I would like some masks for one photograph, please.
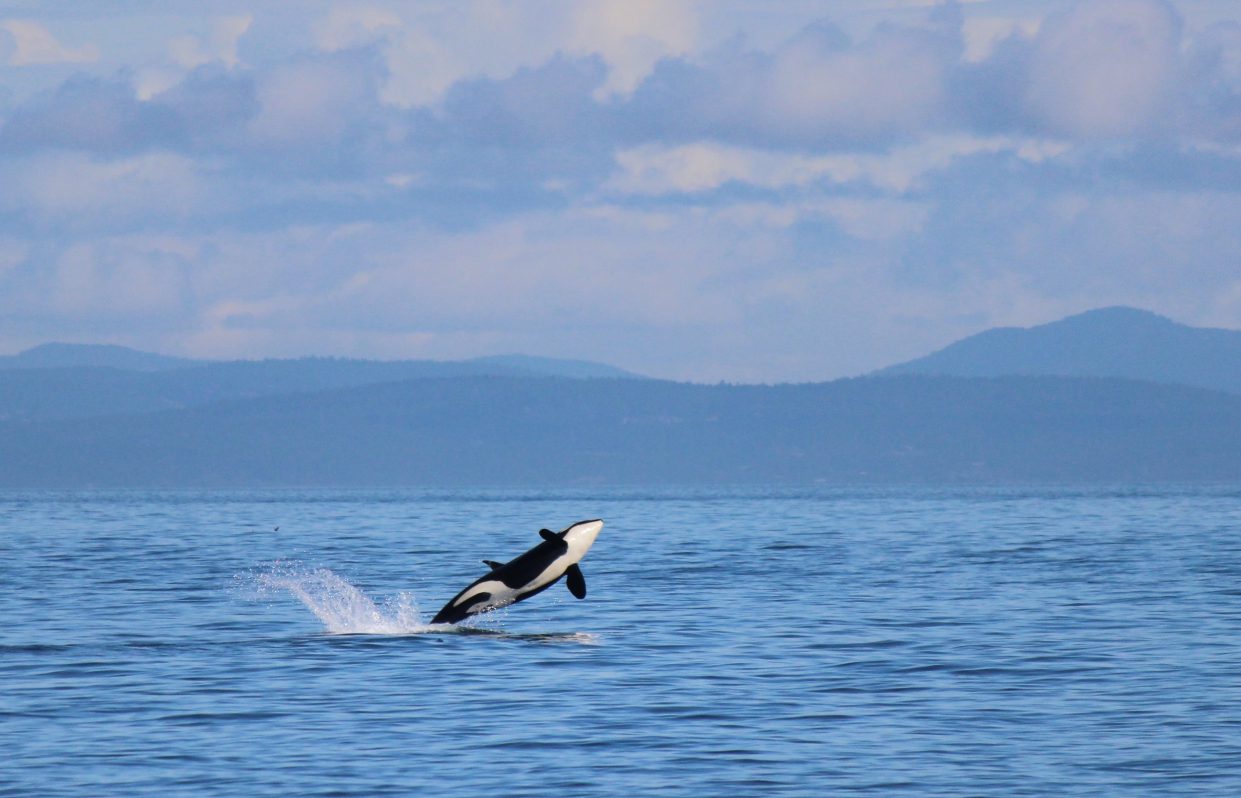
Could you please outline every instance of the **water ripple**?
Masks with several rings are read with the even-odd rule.
[[[1098,796],[1241,795],[1241,551],[1235,544],[1241,490],[1114,486],[1106,489],[654,491],[111,493],[0,495],[0,730],[6,742],[0,796],[449,795]],[[436,606],[476,573],[478,558],[520,553],[539,527],[602,515],[610,524],[583,565],[591,596],[579,602],[559,587],[464,629],[423,623],[417,600]]]

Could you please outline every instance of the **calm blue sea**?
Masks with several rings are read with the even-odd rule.
[[[1236,796],[1241,795],[1241,489],[1132,488],[1088,490],[932,490],[464,492],[0,493],[0,795],[7,796]],[[537,530],[598,516],[608,523],[583,564],[590,596],[576,601],[561,584],[464,632],[428,631],[423,624],[450,596],[483,572],[482,558],[507,560],[538,543]]]

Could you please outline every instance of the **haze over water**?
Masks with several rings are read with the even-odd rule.
[[[1231,796],[1241,794],[1241,489],[1122,487],[1105,489],[968,489],[504,492],[0,493],[0,686],[0,796],[569,795]],[[561,584],[462,633],[425,627],[439,605],[483,571],[482,558],[507,560],[539,542],[536,530],[596,516],[608,524],[583,563],[590,595],[577,602]]]

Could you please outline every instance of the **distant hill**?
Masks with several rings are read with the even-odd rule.
[[[512,354],[486,356],[458,361],[414,360],[379,361],[350,358],[314,357],[287,359],[224,361],[183,358],[146,352],[118,345],[60,343],[54,342],[36,346],[15,355],[0,356],[0,369],[99,367],[139,371],[155,371],[207,365],[306,362],[355,364],[362,363],[390,366],[397,365],[403,369],[422,368],[458,374],[516,374],[581,378],[640,378],[636,374],[608,365],[591,361]]]
[[[0,373],[0,488],[347,486],[392,486],[672,484],[1241,482],[1241,396],[1235,332],[1189,328],[1143,311],[1113,307],[1027,330],[993,330],[878,376],[802,385],[698,385],[641,379],[601,364],[515,356],[459,361],[371,361],[328,358],[222,362],[186,361],[111,347],[40,348],[10,358]],[[966,376],[899,374],[901,368],[965,372]],[[1088,376],[1044,376],[1040,372],[1079,372]]]
[[[641,378],[637,374],[608,365],[589,361],[540,357],[516,354],[476,357],[462,362],[488,369],[500,370],[533,376],[558,376],[583,379],[600,378]]]
[[[0,488],[548,485],[659,484],[963,483],[1241,481],[1241,396],[1180,386],[1112,379],[1013,377],[994,379],[902,376],[780,386],[704,386],[648,380],[574,380],[562,378],[470,377],[414,380],[310,393],[261,397],[139,415],[0,424]]]
[[[1095,310],[1031,328],[997,328],[973,335],[927,356],[881,370],[876,375],[925,374],[979,377],[1030,375],[1114,377],[1172,383],[1241,393],[1241,331],[1189,327],[1148,311],[1124,307],[1113,307]]]
[[[189,359],[155,354],[115,345],[56,343],[48,343],[31,348],[15,355],[0,356],[0,369],[59,368],[84,366],[89,367],[101,367],[140,371],[155,371],[190,367],[205,362]]]
[[[183,360],[116,347],[47,345],[7,358],[7,368],[0,368],[0,420],[39,420],[137,413],[199,406],[219,401],[344,388],[411,379],[477,376],[561,376],[579,379],[602,378],[638,378],[629,372],[593,362],[510,355],[462,361],[376,361],[330,358],[222,362]]]

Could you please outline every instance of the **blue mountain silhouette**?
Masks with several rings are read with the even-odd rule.
[[[929,355],[878,371],[878,375],[917,374],[980,377],[1019,375],[1101,377],[1114,377],[1170,383],[1241,393],[1241,331],[1186,326],[1149,311],[1125,307],[1112,307],[1094,310],[1032,328],[996,328],[971,336]]]

